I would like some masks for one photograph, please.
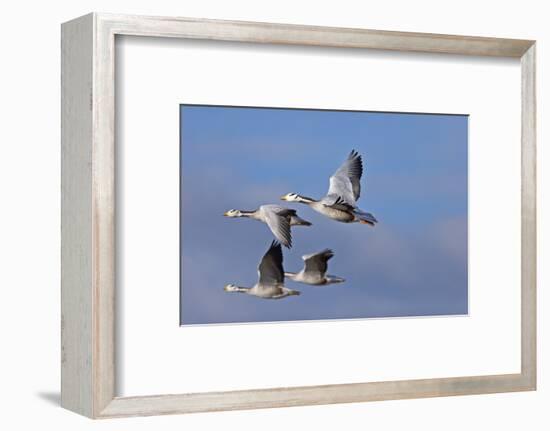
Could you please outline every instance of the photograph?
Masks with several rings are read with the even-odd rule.
[[[468,115],[193,105],[181,104],[180,114],[180,325],[190,325],[459,315],[468,315]]]

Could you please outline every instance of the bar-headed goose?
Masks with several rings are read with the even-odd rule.
[[[346,223],[358,222],[374,226],[377,221],[375,217],[370,213],[362,211],[358,208],[356,203],[360,196],[361,187],[360,182],[363,170],[361,155],[353,149],[347,159],[336,171],[330,178],[328,194],[320,200],[317,200],[294,193],[289,193],[281,197],[282,200],[293,202],[298,202],[306,204],[316,211],[334,220]]]
[[[263,257],[259,265],[258,270],[259,278],[257,283],[252,288],[240,287],[234,284],[228,284],[223,289],[228,292],[238,292],[266,299],[280,299],[288,296],[299,295],[299,291],[284,287],[284,272],[282,264],[283,258],[281,245],[274,240],[270,247]]]
[[[277,240],[288,248],[292,247],[292,240],[290,226],[310,226],[311,223],[298,217],[295,210],[276,205],[270,204],[261,206],[256,210],[250,211],[231,209],[223,214],[227,217],[248,217],[266,223]]]
[[[345,279],[335,276],[326,274],[328,265],[327,263],[334,255],[333,251],[329,249],[325,249],[325,250],[312,254],[301,256],[305,264],[303,269],[299,273],[285,272],[285,277],[289,278],[294,281],[312,285],[325,285],[344,282]]]

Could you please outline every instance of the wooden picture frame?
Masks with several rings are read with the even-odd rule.
[[[63,407],[92,418],[101,418],[322,404],[535,390],[536,386],[536,220],[535,41],[520,40],[260,23],[177,18],[145,17],[93,13],[62,24],[62,283],[61,287],[62,309],[61,398]],[[511,374],[345,384],[189,394],[124,397],[115,395],[115,116],[115,35],[128,35],[219,40],[291,45],[306,45],[484,56],[521,58],[522,114],[521,155],[521,374]]]

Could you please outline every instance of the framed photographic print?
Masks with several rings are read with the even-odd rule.
[[[125,16],[93,13],[62,25],[62,406],[92,418],[116,417],[534,390],[536,385],[535,41],[194,19]]]

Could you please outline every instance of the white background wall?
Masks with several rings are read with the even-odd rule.
[[[22,1],[3,4],[0,31],[3,58],[0,67],[0,199],[0,327],[1,333],[0,376],[1,420],[3,429],[42,427],[64,429],[167,429],[295,429],[302,427],[320,429],[409,429],[416,430],[513,429],[546,430],[549,426],[550,377],[547,371],[550,298],[545,288],[550,278],[545,262],[549,259],[548,225],[549,213],[548,166],[550,161],[544,140],[549,123],[545,104],[550,98],[547,78],[550,74],[550,30],[545,2],[530,0],[512,2],[463,0],[451,2],[423,0],[350,1],[340,0],[331,2],[283,0],[265,2],[240,0],[194,0],[175,2],[163,0],[89,0],[48,2]],[[59,408],[59,200],[60,22],[93,11],[235,19],[427,32],[536,39],[538,43],[539,235],[539,388],[537,392],[326,406],[100,421],[90,421]]]

